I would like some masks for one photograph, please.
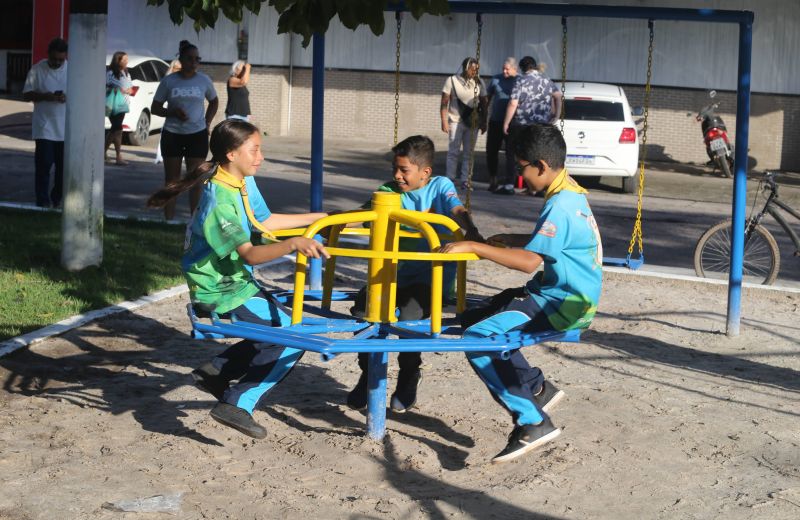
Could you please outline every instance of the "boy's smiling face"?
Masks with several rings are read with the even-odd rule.
[[[429,166],[422,168],[415,164],[406,156],[395,156],[393,163],[393,178],[399,188],[403,192],[410,192],[424,187],[428,183],[433,169]]]

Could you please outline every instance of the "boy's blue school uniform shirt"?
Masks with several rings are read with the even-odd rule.
[[[526,289],[537,304],[545,313],[555,330],[564,330],[588,327],[595,314],[601,291],[602,277],[602,246],[599,231],[583,189],[564,170],[548,190],[547,198],[531,238],[525,249],[539,254],[544,260],[544,271],[536,274],[526,285]]]
[[[452,217],[453,209],[462,205],[453,182],[445,176],[435,176],[430,178],[429,182],[420,189],[404,193],[400,191],[394,181],[385,184],[379,187],[377,191],[388,191],[400,194],[403,209],[434,213]],[[431,285],[432,263],[425,261],[400,261],[398,265],[397,287],[404,287],[415,284]],[[427,241],[422,238],[400,238],[400,250],[405,251],[430,252]],[[447,297],[452,296],[456,272],[456,262],[444,262],[443,285]],[[448,229],[439,225],[433,225],[434,229],[439,233],[451,233]]]

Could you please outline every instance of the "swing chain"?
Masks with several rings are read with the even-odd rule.
[[[396,11],[396,22],[397,26],[396,37],[395,90],[394,119],[394,134],[393,136],[395,146],[398,141],[399,115],[400,80],[400,68],[401,46],[401,37],[402,15],[401,11]]]
[[[564,132],[564,126],[566,90],[567,60],[567,49],[568,39],[567,20],[566,16],[561,18],[562,30],[562,58],[561,63],[562,67],[561,74],[561,93],[562,95],[560,117],[560,130],[563,136]]]
[[[481,13],[476,14],[477,27],[476,60],[478,67],[478,72],[474,78],[473,101],[474,105],[470,120],[470,133],[469,131],[470,147],[469,164],[467,177],[465,208],[470,212],[471,202],[472,180],[474,166],[474,157],[477,138],[477,129],[479,125],[478,120],[480,109],[479,89],[480,85],[480,57],[482,29],[483,23]]]
[[[639,184],[638,189],[637,212],[635,223],[628,250],[629,257],[633,254],[634,244],[638,242],[638,247],[640,258],[643,254],[643,237],[641,220],[642,204],[645,180],[645,164],[647,152],[647,140],[648,120],[651,91],[651,84],[654,32],[654,27],[653,20],[648,20],[649,38],[647,69],[646,83],[645,88],[643,123],[641,143],[641,153],[639,169]]]

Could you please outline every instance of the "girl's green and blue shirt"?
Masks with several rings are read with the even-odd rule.
[[[238,246],[251,241],[251,234],[256,231],[248,220],[241,193],[238,189],[216,180],[213,178],[205,184],[200,203],[188,226],[182,262],[182,268],[189,287],[193,303],[202,304],[219,313],[225,313],[241,305],[260,290],[252,278],[252,268],[241,259],[237,251]],[[250,205],[256,219],[261,223],[269,217],[271,213],[252,176],[244,178]]]

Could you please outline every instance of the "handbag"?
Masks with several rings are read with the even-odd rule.
[[[452,94],[455,96],[457,104],[457,111],[458,111],[460,120],[466,123],[471,121],[471,119],[474,108],[469,105],[464,103],[459,99],[456,91],[456,87],[454,82],[451,78],[451,82],[453,83]]]
[[[129,112],[129,108],[124,96],[118,88],[115,87],[108,90],[105,101],[105,113],[107,117],[113,115]]]

